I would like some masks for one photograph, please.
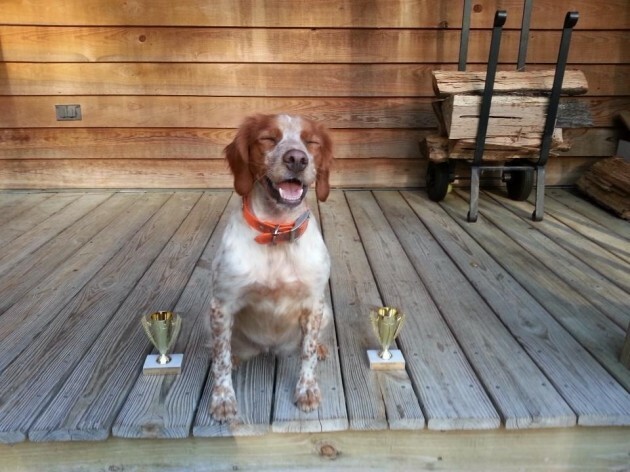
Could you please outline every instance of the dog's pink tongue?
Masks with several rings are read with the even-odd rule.
[[[286,181],[278,184],[277,186],[280,194],[283,199],[293,201],[298,200],[301,198],[303,191],[302,185],[299,183],[290,181]]]

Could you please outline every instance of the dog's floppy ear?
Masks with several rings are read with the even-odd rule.
[[[246,196],[252,189],[254,182],[254,177],[250,170],[250,163],[249,148],[252,131],[252,129],[255,124],[255,119],[251,117],[245,120],[239,129],[234,139],[224,150],[229,166],[234,176],[234,187],[236,192],[241,196]]]
[[[318,200],[323,202],[328,198],[330,190],[329,177],[333,161],[333,155],[332,140],[327,129],[323,125],[319,125],[318,132],[321,138],[321,143],[319,153],[319,158],[316,163],[317,165],[316,188],[316,195]]]

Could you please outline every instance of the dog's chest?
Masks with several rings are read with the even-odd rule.
[[[326,286],[330,271],[330,263],[329,256],[320,234],[315,228],[309,228],[300,240],[291,243],[287,242],[275,246],[258,244],[251,238],[242,238],[242,227],[237,220],[235,225],[229,228],[225,235],[222,247],[216,260],[214,277],[215,293],[219,293],[239,305],[277,304],[282,302],[288,304],[310,300],[321,297]]]

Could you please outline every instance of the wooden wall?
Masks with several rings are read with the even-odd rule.
[[[244,116],[256,112],[296,112],[324,122],[334,131],[337,159],[333,185],[347,187],[423,186],[425,162],[420,158],[417,140],[434,129],[430,72],[436,68],[457,69],[462,0],[68,0],[3,0],[0,12],[0,188],[46,188],[229,187],[232,182],[220,154]],[[598,157],[613,155],[617,143],[613,123],[617,111],[630,108],[630,6],[627,0],[534,0],[528,62],[530,68],[550,68],[555,60],[565,11],[578,10],[581,16],[571,45],[570,66],[585,71],[591,91],[579,99],[590,106],[595,127],[566,132],[575,145],[567,155],[552,160],[548,166],[549,184],[569,184]],[[501,51],[502,68],[515,68],[523,0],[479,0],[474,3],[469,54],[470,69],[485,69],[492,18],[497,7],[509,13]],[[56,104],[81,104],[82,121],[56,121]]]

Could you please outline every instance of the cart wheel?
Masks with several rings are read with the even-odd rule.
[[[523,201],[527,200],[533,188],[534,182],[534,174],[533,169],[529,169],[525,170],[505,170],[504,172],[508,174],[506,181],[507,194],[510,199],[517,201]],[[509,164],[504,167],[509,168]]]
[[[430,200],[437,202],[443,200],[448,192],[450,185],[450,168],[448,162],[435,163],[430,161],[428,165],[426,179],[427,190]]]

